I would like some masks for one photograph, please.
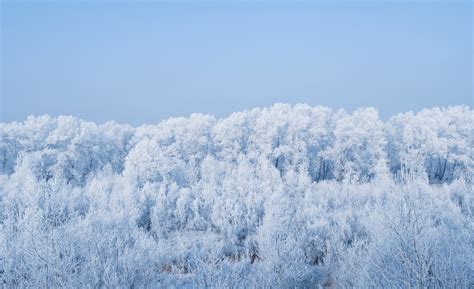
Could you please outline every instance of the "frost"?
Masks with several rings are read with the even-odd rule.
[[[468,106],[426,109],[416,113],[410,112],[397,115],[383,122],[374,108],[361,108],[351,114],[324,107],[278,104],[271,107],[235,113],[224,119],[198,114],[185,118],[173,118],[154,125],[146,125],[136,128],[111,122],[99,125],[72,117],[31,116],[24,122],[0,123],[0,281],[5,288],[28,287],[95,287],[284,288],[305,287],[408,288],[466,288],[474,286],[474,198],[472,194],[474,114]]]

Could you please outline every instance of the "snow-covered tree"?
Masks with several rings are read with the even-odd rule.
[[[351,113],[318,106],[278,104],[268,108],[259,108],[235,113],[224,119],[198,114],[185,118],[172,118],[155,125],[144,125],[137,128],[112,122],[97,124],[69,116],[51,117],[30,117],[23,122],[0,123],[0,284],[6,288],[69,288],[88,287],[122,288],[165,287],[204,288],[393,288],[471,288],[474,284],[474,242],[473,227],[474,197],[472,193],[474,114],[468,106],[426,109],[416,113],[410,112],[397,115],[384,123],[374,108],[362,108]]]

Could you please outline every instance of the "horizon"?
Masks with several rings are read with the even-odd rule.
[[[459,104],[443,106],[435,106],[425,107],[418,110],[411,110],[398,112],[387,117],[383,117],[376,107],[368,106],[363,106],[349,110],[341,107],[337,108],[321,105],[311,105],[307,103],[275,103],[268,106],[260,106],[232,112],[229,114],[222,116],[217,116],[211,113],[193,112],[187,115],[172,116],[153,122],[147,122],[136,125],[138,124],[117,121],[112,119],[101,121],[97,121],[85,118],[83,118],[70,114],[66,114],[52,115],[47,113],[41,114],[33,114],[27,115],[24,119],[8,121],[0,121],[0,123],[8,124],[9,123],[21,123],[26,121],[31,117],[35,118],[46,117],[54,118],[65,117],[72,117],[79,120],[87,122],[92,122],[98,125],[100,125],[111,122],[122,125],[129,125],[134,128],[137,128],[141,126],[156,125],[167,121],[171,119],[182,118],[189,118],[193,115],[201,115],[213,117],[217,120],[224,120],[236,113],[245,113],[257,109],[257,110],[270,109],[278,105],[289,105],[293,108],[300,105],[305,105],[314,108],[318,107],[327,108],[334,112],[342,111],[351,116],[356,110],[371,108],[375,109],[380,120],[387,123],[391,118],[401,114],[410,113],[417,114],[426,110],[439,109],[443,110],[455,107],[466,107],[470,110],[472,106],[465,104]]]

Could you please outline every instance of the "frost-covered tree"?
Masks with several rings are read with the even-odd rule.
[[[347,115],[341,118],[337,121],[334,133],[335,137],[334,144],[326,150],[326,154],[334,163],[335,169],[334,173],[338,181],[359,182],[369,181],[378,176],[384,176],[388,174],[386,148],[387,142],[385,134],[383,122],[379,120],[377,111],[371,108],[357,110],[351,115]]]
[[[428,109],[396,115],[386,122],[380,120],[374,108],[362,108],[351,113],[318,106],[277,104],[271,107],[238,112],[224,119],[198,114],[185,118],[172,118],[155,125],[144,125],[136,128],[112,122],[97,124],[68,116],[52,117],[30,117],[23,122],[0,123],[0,285],[6,288],[102,288],[146,288],[150,287],[223,288],[467,288],[474,286],[474,250],[473,227],[474,197],[472,193],[474,114],[467,106]]]
[[[467,106],[427,109],[415,114],[411,112],[397,115],[391,118],[388,124],[388,129],[390,133],[390,161],[393,172],[398,172],[402,178],[411,177],[423,177],[433,183],[451,181],[462,176],[468,178],[472,175],[473,161],[472,153],[473,141],[473,124],[474,117],[473,113]]]

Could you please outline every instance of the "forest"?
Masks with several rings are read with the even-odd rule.
[[[319,106],[276,104],[271,107],[236,112],[224,119],[202,114],[167,119],[153,125],[145,124],[138,127],[112,122],[98,124],[69,116],[31,116],[22,122],[0,123],[0,283],[6,288],[349,288],[474,288],[474,205],[473,182],[474,160],[474,111],[468,106],[437,107],[397,114],[383,121],[375,108],[361,108],[351,112]]]

